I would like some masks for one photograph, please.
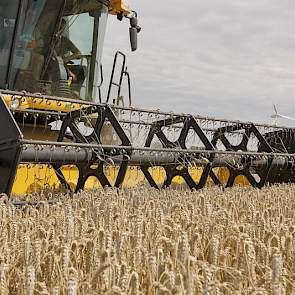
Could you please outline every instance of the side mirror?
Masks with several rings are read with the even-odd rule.
[[[129,30],[130,38],[131,50],[133,51],[137,50],[137,34],[141,31],[141,27],[138,26],[138,20],[136,16],[134,16],[130,18],[130,26]]]
[[[130,39],[131,49],[132,51],[136,51],[137,49],[137,39],[138,41],[137,35],[138,33],[136,28],[132,27],[129,28]]]

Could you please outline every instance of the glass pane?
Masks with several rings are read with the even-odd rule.
[[[19,2],[18,0],[6,0],[0,2],[0,33],[1,31],[0,38],[0,87],[5,88],[7,72],[11,49],[13,38]]]
[[[51,1],[45,0],[23,0],[21,13],[19,21],[19,25],[12,65],[12,70],[10,78],[10,85],[17,90],[26,90],[32,92],[41,92],[42,71],[44,67],[46,58],[48,51],[52,42],[52,37],[57,25],[57,21],[60,10],[61,9],[62,1],[56,0]]]
[[[72,76],[72,86],[71,84],[72,96],[75,98],[80,98],[90,100],[96,100],[92,98],[97,94],[92,90],[95,90],[98,83],[98,77],[97,77],[99,69],[107,20],[108,12],[107,7],[101,5],[98,10],[67,17],[67,27],[64,31],[76,48],[76,51],[81,53],[78,59],[73,59],[68,63],[66,64],[67,70]],[[94,32],[96,22],[98,26],[97,32]],[[93,33],[96,36],[93,40]],[[80,11],[85,11],[82,7]],[[95,50],[94,46],[96,46],[98,50]],[[91,73],[95,76],[91,78]],[[91,71],[92,67],[94,71]]]
[[[68,18],[68,34],[69,38],[76,48],[76,51],[80,52],[79,59],[71,59],[66,65],[67,69],[70,74],[72,79],[72,83],[71,87],[72,91],[72,95],[76,98],[86,99],[88,83],[87,77],[89,72],[89,68],[91,60],[92,46],[93,34],[94,18],[89,15],[89,13],[83,13],[76,16]],[[74,52],[69,52],[68,55]]]
[[[10,84],[17,90],[24,90],[32,92],[40,92],[45,94],[66,97],[89,99],[93,97],[92,91],[97,84],[96,70],[100,63],[101,52],[103,45],[103,40],[108,12],[108,7],[104,4],[97,0],[80,1],[74,0],[68,0],[64,3],[59,0],[24,0],[23,2],[17,41],[17,45],[13,57],[13,70],[10,77]]]
[[[85,54],[91,54],[92,46],[92,30],[94,21],[94,17],[90,17],[88,13],[84,13],[77,16],[70,18],[69,23],[69,36],[70,40],[75,40],[75,43],[78,48]],[[91,28],[91,30],[88,29]]]
[[[98,102],[99,98],[98,88],[97,86],[99,85],[101,77],[100,74],[100,67],[103,49],[105,35],[107,24],[108,17],[108,13],[107,12],[100,14],[99,23],[98,41],[97,46],[97,65],[95,75],[95,82],[93,86],[93,100],[97,102]]]

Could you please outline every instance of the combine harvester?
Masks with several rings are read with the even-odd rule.
[[[294,182],[295,137],[294,129],[268,125],[249,123],[135,108],[131,106],[130,78],[126,68],[125,55],[117,51],[107,97],[103,101],[100,89],[103,80],[101,64],[101,56],[108,15],[115,15],[120,21],[127,17],[130,22],[130,36],[132,51],[137,49],[137,34],[140,30],[135,12],[125,7],[122,0],[0,0],[0,85],[1,89],[0,110],[0,193],[25,194],[44,189],[64,189],[75,192],[86,188],[112,186],[117,187],[147,184],[156,188],[182,183],[195,190],[214,184],[229,187],[236,183],[250,185],[259,188],[267,184],[287,182]],[[129,106],[124,105],[121,93],[122,86],[126,81],[129,88]],[[116,98],[111,99],[113,87],[117,87]],[[115,78],[119,63],[119,75],[117,83]]]

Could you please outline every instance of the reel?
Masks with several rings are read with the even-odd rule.
[[[187,186],[191,189],[200,189],[207,185],[215,185],[230,187],[236,184],[249,185],[260,188],[267,184],[290,182],[294,182],[294,151],[295,129],[284,127],[210,118],[185,114],[178,114],[105,104],[55,97],[2,90],[0,102],[0,123],[2,127],[0,143],[0,193],[28,194],[33,190],[49,189],[76,192],[88,188],[133,186],[138,185],[149,185],[157,189],[170,187]]]

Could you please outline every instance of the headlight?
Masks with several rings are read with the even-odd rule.
[[[20,99],[18,98],[13,98],[11,101],[10,107],[12,108],[10,109],[17,110],[15,109],[19,108],[20,104]]]

